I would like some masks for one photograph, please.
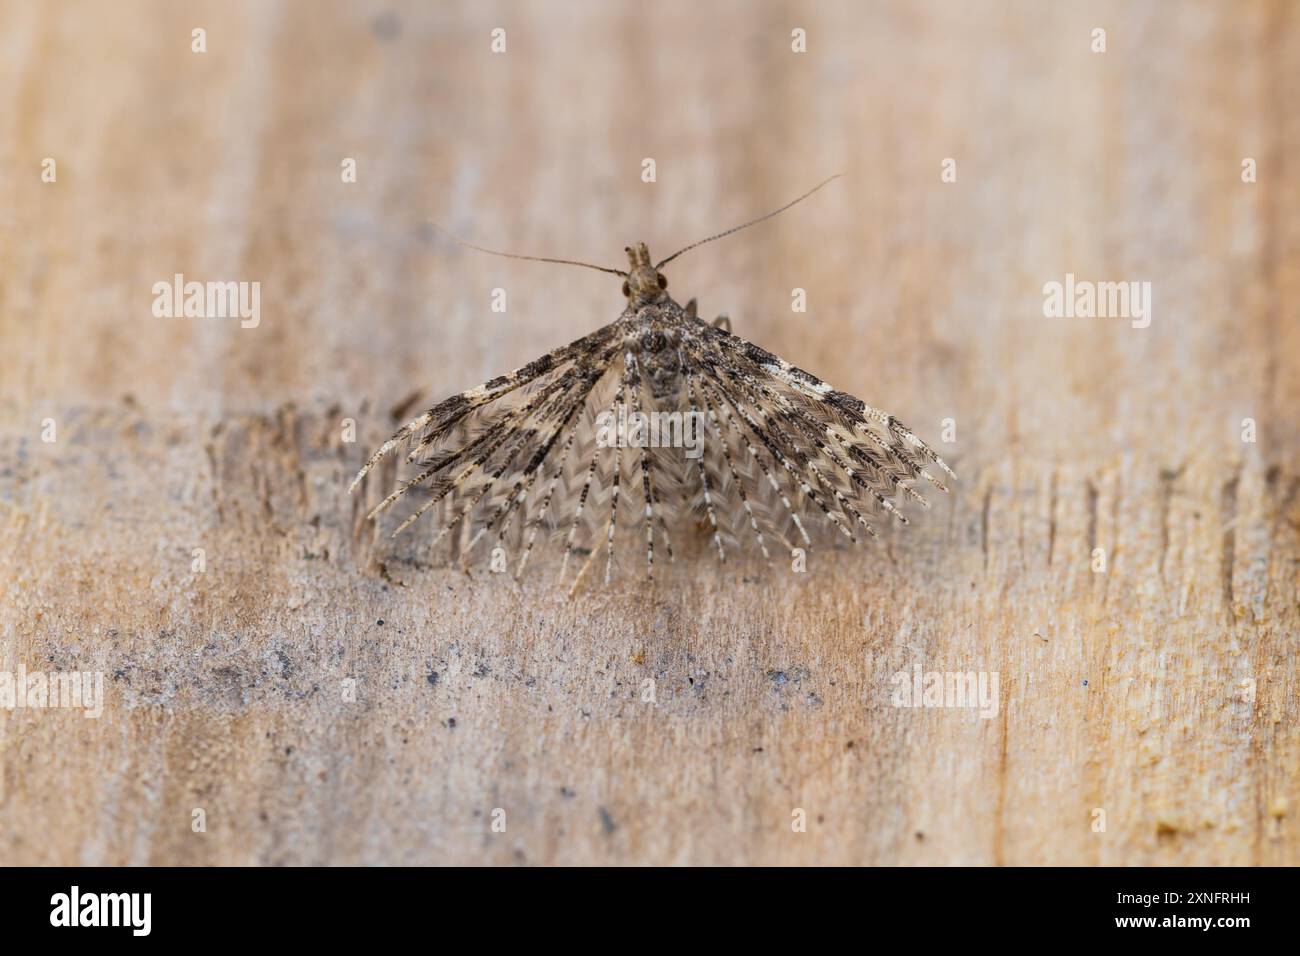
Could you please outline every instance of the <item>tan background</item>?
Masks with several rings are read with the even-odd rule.
[[[14,3],[0,4],[0,669],[103,670],[109,701],[99,721],[62,711],[0,711],[0,861],[19,863],[1300,863],[1296,653],[1300,548],[1300,193],[1297,182],[1300,9],[1280,3],[625,4]],[[962,476],[952,495],[877,548],[812,554],[808,573],[758,577],[704,563],[653,591],[633,577],[566,602],[548,572],[514,583],[391,558],[342,492],[357,464],[417,388],[417,407],[517,365],[614,317],[622,300],[611,276],[473,255],[432,233],[428,219],[494,246],[620,265],[622,245],[643,238],[659,254],[772,207],[836,170],[848,176],[774,222],[693,253],[669,269],[674,292],[731,315],[737,332],[897,414],[933,443],[953,417],[957,442],[938,446]],[[152,284],[174,275],[262,282],[262,325],[151,316]],[[1154,322],[1043,318],[1041,286],[1065,276],[1153,282]],[[918,662],[927,670],[997,671],[1000,713],[892,708],[890,675]],[[190,53],[191,28],[206,28],[208,53]],[[1258,160],[1259,182],[1241,183],[1242,157]],[[344,156],[358,160],[359,182],[339,181]],[[496,286],[509,290],[507,314],[488,310]],[[791,313],[791,288],[807,289],[808,313]],[[1107,53],[1089,51],[1094,26],[1107,28]],[[792,28],[807,30],[808,53],[790,52]],[[944,157],[957,159],[958,182],[939,182]],[[496,26],[507,29],[507,54],[488,50]],[[57,183],[40,182],[42,158],[57,160]],[[656,159],[658,182],[640,182],[642,158]],[[1092,573],[1092,548],[1106,549],[1108,572]]]

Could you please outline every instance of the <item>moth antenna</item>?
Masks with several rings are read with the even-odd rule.
[[[655,267],[656,271],[660,269],[669,262],[686,252],[706,243],[722,238],[771,218],[786,210],[810,196],[834,180],[840,178],[845,174],[839,173],[826,179],[800,196],[771,212],[742,224],[693,243],[681,249],[658,263]]]
[[[566,264],[580,266],[626,278],[629,273],[617,269],[602,267],[592,264],[575,260],[514,254],[488,249],[469,242],[454,235],[436,223],[430,222],[433,227],[457,243],[467,248],[490,255],[507,258],[558,264]]]

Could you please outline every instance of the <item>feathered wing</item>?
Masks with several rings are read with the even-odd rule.
[[[465,558],[478,542],[493,534],[498,541],[529,526],[527,500],[540,484],[547,488],[543,499],[549,504],[568,460],[593,391],[610,370],[617,351],[611,324],[502,376],[444,400],[403,426],[370,457],[351,484],[352,491],[380,461],[404,444],[411,446],[405,462],[415,467],[415,475],[403,481],[368,514],[372,519],[404,500],[423,499],[392,532],[396,536],[429,511],[438,508],[443,521],[434,543],[462,525],[475,529],[465,550]]]
[[[743,339],[700,322],[680,342],[681,389],[669,399],[652,394],[636,354],[623,349],[623,334],[614,323],[502,376],[439,403],[398,430],[359,471],[353,489],[375,465],[405,443],[413,473],[370,511],[373,518],[398,505],[414,505],[393,531],[397,534],[431,511],[433,544],[456,531],[464,564],[482,541],[510,552],[516,577],[523,575],[535,545],[550,540],[562,551],[561,581],[574,569],[571,594],[594,565],[609,582],[616,560],[617,540],[641,550],[647,575],[653,577],[661,559],[674,560],[672,537],[696,525],[721,562],[737,551],[755,553],[770,561],[775,550],[811,545],[812,520],[823,518],[833,532],[852,539],[877,534],[876,521],[890,517],[907,522],[892,500],[903,494],[926,503],[911,484],[923,479],[946,491],[930,468],[953,474],[937,455],[899,421]],[[697,456],[680,447],[648,447],[602,438],[601,425],[630,413],[669,412],[695,419],[702,442]]]
[[[614,327],[611,323],[573,342],[558,348],[512,371],[446,399],[401,427],[375,451],[359,471],[348,489],[353,492],[370,470],[404,441],[419,441],[407,460],[412,460],[427,447],[459,425],[474,411],[560,368],[580,357],[589,357],[602,346],[611,335]]]
[[[906,524],[892,499],[902,494],[929,505],[911,484],[921,478],[946,491],[929,466],[953,474],[937,454],[893,416],[875,409],[761,348],[723,330],[701,323],[697,334],[683,349],[683,365],[691,370],[687,387],[697,395],[722,446],[720,473],[730,474],[736,487],[746,488],[736,469],[740,461],[753,466],[747,496],[735,495],[743,514],[739,524],[748,524],[765,556],[761,534],[764,527],[782,541],[781,527],[810,542],[801,515],[820,514],[840,533],[855,541],[859,533],[878,534],[873,519],[887,514]],[[769,502],[781,502],[756,519],[751,501],[770,489]]]

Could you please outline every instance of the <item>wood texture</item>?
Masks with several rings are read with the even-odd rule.
[[[1300,773],[1296,659],[1300,554],[1300,191],[1297,182],[1300,29],[1292,3],[1009,4],[629,4],[15,3],[0,4],[0,669],[103,671],[108,701],[99,720],[61,709],[0,711],[0,859],[9,863],[651,863],[1297,864]],[[523,584],[411,561],[365,526],[345,484],[394,416],[500,373],[614,318],[622,300],[611,276],[474,255],[438,236],[430,219],[482,244],[619,265],[623,245],[642,238],[659,254],[778,205],[835,170],[847,177],[771,223],[689,254],[669,270],[674,293],[731,315],[736,332],[898,415],[932,443],[953,418],[956,441],[938,446],[962,477],[951,495],[873,548],[813,551],[806,574],[697,563],[652,589],[633,577],[566,602],[545,565]],[[261,282],[261,324],[152,316],[152,284],[173,277]],[[1151,281],[1154,320],[1044,318],[1042,287],[1065,278]],[[922,669],[998,673],[998,713],[892,707],[893,674]],[[507,30],[507,53],[490,52],[492,28]],[[357,159],[358,182],[340,182],[343,158]],[[790,51],[793,28],[807,30],[807,54]],[[1241,182],[1244,157],[1258,161],[1258,183]],[[206,29],[207,53],[191,53],[192,28]],[[790,311],[794,287],[807,290],[808,312]],[[508,312],[489,310],[496,287],[508,290]],[[57,183],[41,182],[43,158],[57,160]],[[940,182],[944,158],[957,159],[957,182]],[[1089,50],[1096,26],[1107,29],[1107,52]],[[644,157],[656,159],[657,182],[640,181]]]

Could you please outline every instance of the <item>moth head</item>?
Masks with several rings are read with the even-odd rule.
[[[633,247],[626,247],[630,268],[623,286],[623,294],[635,303],[656,302],[666,297],[667,278],[652,265],[646,244],[642,242]]]

